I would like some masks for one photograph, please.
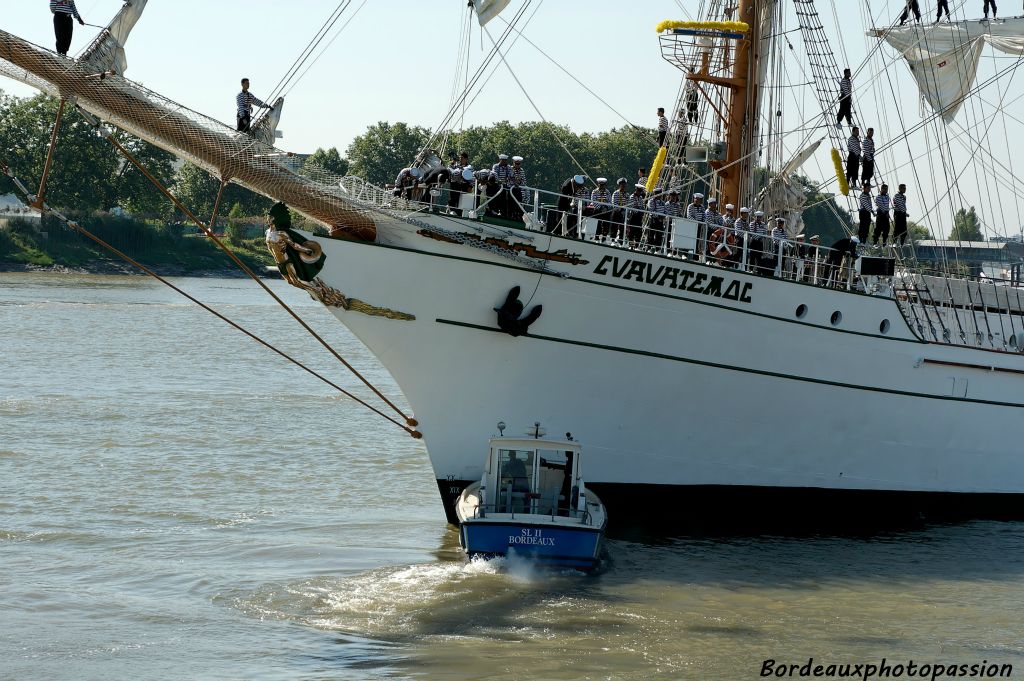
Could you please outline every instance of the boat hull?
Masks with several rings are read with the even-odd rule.
[[[468,556],[496,557],[513,555],[526,558],[532,562],[543,565],[590,570],[597,566],[602,545],[603,529],[588,526],[570,527],[542,521],[533,522],[519,515],[518,519],[503,520],[484,518],[464,521],[460,528],[460,540]]]
[[[906,494],[918,500],[953,494],[975,499],[1024,494],[1024,455],[1012,434],[1024,408],[1024,358],[1016,354],[926,342],[913,333],[894,299],[844,292],[516,229],[502,238],[520,253],[563,254],[542,273],[501,255],[424,236],[416,227],[379,221],[382,244],[322,241],[327,259],[321,278],[347,295],[415,316],[415,321],[400,321],[331,308],[391,372],[415,411],[449,513],[462,488],[482,474],[478,429],[465,425],[505,421],[511,429],[524,429],[538,419],[552,433],[571,432],[588,447],[586,479],[602,495],[617,523],[635,515],[648,518],[648,504],[620,506],[615,490],[672,489],[682,499],[688,490],[729,489],[735,502],[765,494],[784,499],[798,489],[811,499],[829,500],[814,490]],[[495,311],[512,287],[519,286],[526,311],[541,303],[544,311],[524,336],[513,337],[498,328]],[[700,511],[713,517],[722,511],[710,503]],[[458,221],[444,220],[445,229],[459,229]]]

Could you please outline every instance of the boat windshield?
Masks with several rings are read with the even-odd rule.
[[[534,478],[535,454],[534,450],[504,449],[499,449],[498,456],[499,504],[498,512],[529,512]]]
[[[550,515],[572,515],[572,502],[576,496],[574,474],[574,452],[549,449],[532,450],[528,449],[498,449],[498,512],[531,513]]]

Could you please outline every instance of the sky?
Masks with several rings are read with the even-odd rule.
[[[403,122],[434,128],[444,115],[450,100],[466,0],[353,0],[340,21],[352,20],[286,99],[279,146],[302,154],[333,145],[343,153],[353,139],[377,121]],[[698,0],[531,0],[525,35],[613,106],[618,114],[584,91],[523,39],[508,52],[508,61],[546,119],[580,132],[596,132],[631,123],[654,128],[656,107],[673,108],[682,74],[662,59],[654,26],[663,19],[691,18],[698,13]],[[334,9],[339,0],[250,0],[242,4],[221,0],[152,0],[129,41],[127,76],[191,108],[232,123],[239,78],[249,76],[256,96],[267,96]],[[975,164],[960,180],[954,196],[935,186],[946,174],[911,160],[936,144],[935,133],[923,129],[878,161],[910,186],[911,220],[928,211],[927,224],[936,232],[946,232],[955,208],[976,204],[990,233],[1017,233],[1022,222],[1024,184],[1003,187],[998,197],[983,183],[985,158],[971,148],[982,144],[1005,165],[1012,162],[1011,148],[1024,141],[1024,122],[1002,118],[987,136],[962,132],[949,146],[951,167]],[[877,136],[881,144],[920,121],[923,113],[905,63],[893,63],[884,72],[893,79],[894,95],[886,78],[870,82],[867,72],[880,72],[893,53],[876,50],[865,74],[855,80],[858,109],[866,119],[877,105]],[[876,44],[863,30],[871,20],[890,22],[905,0],[818,0],[819,9],[840,62],[856,67]],[[539,115],[502,65],[466,114],[465,126],[538,120]],[[52,49],[53,31],[47,0],[3,0],[0,28]],[[781,103],[786,122],[795,128],[818,112],[810,87],[787,87]],[[89,24],[106,24],[121,6],[121,0],[77,0],[78,9]],[[802,170],[817,181],[833,175],[829,157],[822,150]],[[488,52],[489,40],[475,28],[470,57],[473,70]],[[981,0],[952,0],[955,17],[979,15]],[[790,8],[783,25],[797,55],[804,48]],[[72,53],[84,47],[99,29],[76,25]],[[807,65],[796,60],[786,66],[788,83],[800,85]],[[32,94],[28,87],[0,79],[0,89],[19,96]],[[795,153],[806,136],[787,138],[785,154]],[[528,0],[514,0],[502,16],[509,17]],[[497,19],[487,26],[495,37],[504,25]],[[1024,89],[1012,82],[1004,102]],[[921,0],[925,15],[933,12],[934,0]],[[1006,66],[993,58],[980,72]],[[993,102],[1003,91],[986,93]]]

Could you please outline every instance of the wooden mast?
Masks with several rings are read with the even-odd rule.
[[[725,79],[709,74],[708,61],[703,58],[699,71],[686,75],[689,80],[727,87],[732,91],[727,114],[724,118],[727,126],[725,159],[710,164],[720,172],[722,203],[731,202],[739,206],[744,199],[743,192],[745,183],[749,180],[755,159],[749,156],[754,144],[758,110],[757,51],[760,40],[759,0],[738,0],[737,14],[733,19],[748,24],[749,32],[746,39],[737,41],[733,52],[734,56],[731,75]]]

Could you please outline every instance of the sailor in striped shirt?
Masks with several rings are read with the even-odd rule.
[[[875,198],[876,216],[876,223],[874,235],[874,242],[884,246],[887,239],[890,225],[890,197],[888,193],[888,185],[882,184],[880,188],[879,193]]]
[[[893,243],[902,245],[905,244],[906,239],[908,214],[905,194],[906,188],[905,184],[898,185],[898,192],[893,196],[894,222]]]
[[[513,156],[512,159],[511,175],[509,185],[509,189],[511,195],[508,201],[508,218],[517,221],[521,219],[524,211],[522,207],[527,201],[525,185],[526,183],[526,173],[522,166],[523,157],[519,156]]]
[[[703,194],[699,193],[695,193],[693,196],[693,202],[687,206],[686,217],[689,219],[699,222],[704,222],[706,213],[706,209],[703,203]]]
[[[596,236],[607,236],[610,232],[610,227],[611,209],[608,205],[611,201],[611,193],[607,188],[607,178],[600,177],[596,179],[597,187],[590,193],[590,201],[592,205],[592,215],[598,219]]]
[[[645,185],[638,182],[635,184],[634,189],[627,202],[627,237],[629,244],[635,246],[639,243],[642,232],[642,223],[644,214],[645,202]]]
[[[742,239],[745,233],[749,231],[750,224],[749,219],[750,210],[746,207],[741,207],[740,212],[740,217],[736,219],[733,225],[733,228],[738,238]]]
[[[846,171],[847,181],[850,185],[857,183],[859,176],[859,168],[862,150],[859,132],[859,128],[855,126],[852,131],[847,143],[848,151],[847,166]]]
[[[611,217],[611,221],[614,225],[612,231],[609,235],[610,238],[618,238],[622,234],[621,230],[624,226],[626,221],[626,213],[625,208],[629,201],[630,193],[627,189],[627,179],[621,176],[617,181],[617,189],[612,193],[611,202],[615,207],[612,212]]]
[[[678,191],[673,189],[669,193],[668,200],[662,205],[661,212],[670,217],[678,217],[682,211],[682,207],[679,202],[679,195]]]
[[[841,128],[844,117],[848,124],[852,125],[852,91],[851,72],[849,68],[845,68],[843,78],[839,81],[840,95],[836,127]]]
[[[862,152],[861,159],[862,167],[861,182],[868,182],[872,179],[874,171],[875,147],[875,143],[873,138],[874,128],[867,128],[866,136],[862,141]]]
[[[710,232],[714,231],[713,227],[720,227],[724,225],[724,218],[718,209],[718,201],[714,198],[710,198],[708,201],[708,207],[705,213],[705,221],[707,224]]]
[[[723,224],[730,232],[734,229],[736,218],[734,213],[735,207],[733,203],[728,203],[724,206],[726,211],[723,217]]]
[[[252,109],[254,105],[262,108],[273,109],[273,107],[268,105],[261,100],[257,98],[249,92],[249,79],[244,77],[241,81],[242,90],[236,97],[236,109],[237,130],[241,132],[250,132]]]
[[[661,197],[661,189],[657,187],[648,200],[647,205],[647,209],[650,214],[648,217],[648,235],[647,242],[649,246],[660,247],[665,228],[664,212],[665,202]]]
[[[52,13],[56,43],[56,53],[66,56],[71,45],[73,34],[73,22],[72,17],[78,21],[81,26],[85,24],[76,7],[74,0],[50,0],[49,6]]]
[[[665,142],[669,129],[669,122],[665,115],[665,111],[663,107],[659,107],[657,110],[658,120],[658,143],[659,147],[665,146]]]
[[[872,199],[870,193],[870,183],[864,183],[862,191],[859,197],[858,207],[859,209],[859,226],[858,235],[860,243],[867,243],[871,225],[872,203]]]
[[[492,171],[496,176],[500,184],[507,186],[512,184],[513,169],[508,163],[509,157],[505,154],[500,154],[498,163],[492,165]]]

